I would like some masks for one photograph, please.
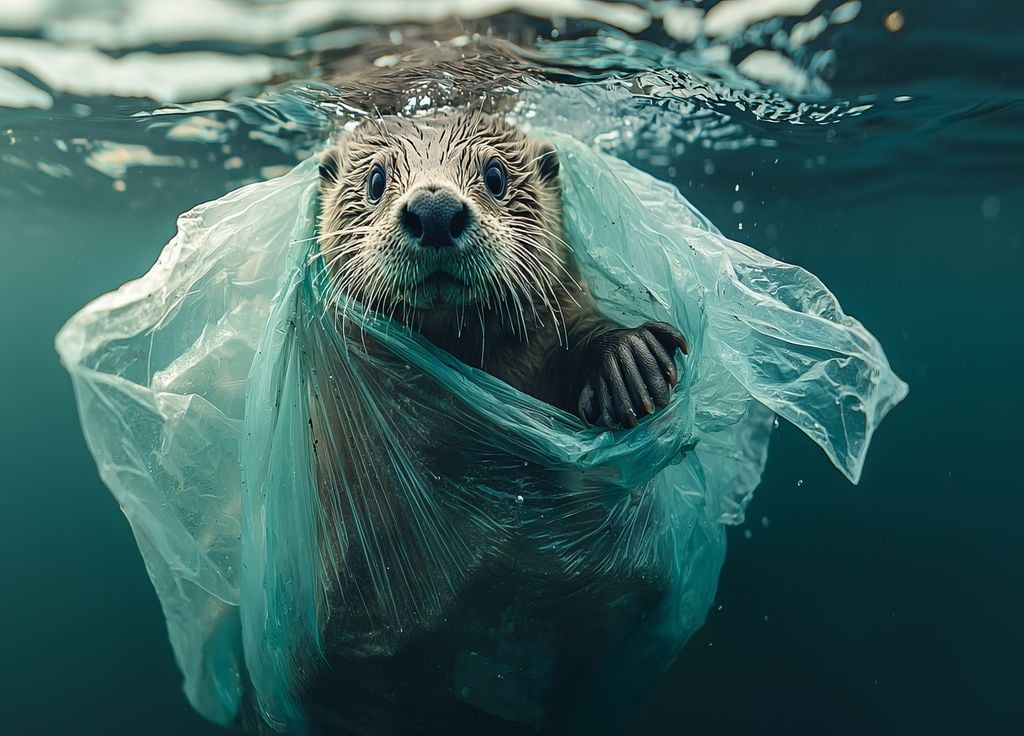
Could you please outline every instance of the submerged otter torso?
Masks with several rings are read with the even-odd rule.
[[[321,635],[326,659],[306,684],[305,697],[316,733],[399,734],[485,733],[492,734],[561,733],[567,716],[576,708],[579,685],[597,674],[662,600],[667,570],[655,551],[615,559],[620,534],[638,518],[654,516],[654,498],[639,492],[630,514],[613,515],[597,496],[587,497],[583,475],[569,467],[553,468],[530,464],[461,417],[473,410],[424,377],[410,380],[403,366],[376,355],[387,378],[378,385],[403,412],[382,427],[357,425],[375,466],[370,477],[356,458],[346,457],[322,479],[321,492],[334,498],[325,528],[347,533],[322,539],[336,565],[328,593],[330,612],[324,619]],[[314,438],[345,433],[343,417],[318,417],[314,422]],[[384,448],[395,435],[400,436],[403,459],[398,464]],[[334,425],[330,433],[320,425],[325,419]]]

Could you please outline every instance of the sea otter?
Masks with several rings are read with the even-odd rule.
[[[403,452],[430,467],[429,517],[408,494],[411,479],[386,459],[368,468],[363,454],[346,451],[344,437],[365,447],[381,447],[346,407],[347,386],[328,370],[310,378],[310,426],[320,503],[325,596],[320,634],[323,662],[302,662],[297,685],[313,733],[382,736],[390,734],[561,732],[581,682],[593,674],[663,600],[670,560],[643,543],[630,555],[616,534],[642,539],[656,511],[649,493],[611,510],[589,492],[580,473],[509,465],[486,447],[474,455],[443,426],[448,418],[413,404],[402,431]],[[678,378],[674,352],[688,349],[682,333],[664,322],[623,327],[600,313],[582,278],[562,229],[558,157],[553,147],[488,114],[459,112],[411,118],[384,116],[366,120],[340,138],[320,159],[321,217],[317,254],[328,280],[321,297],[334,311],[338,330],[387,374],[388,351],[354,330],[346,315],[353,303],[401,322],[452,356],[589,423],[626,430],[667,403]],[[487,486],[489,471],[522,475],[524,487],[551,489],[551,499],[535,494],[565,524],[548,528],[542,516],[520,527],[498,493],[455,497],[474,482]],[[481,457],[502,470],[480,470]],[[415,390],[437,391],[426,378]],[[588,535],[604,536],[573,551]],[[464,506],[491,502],[493,509]]]
[[[652,322],[629,330],[599,313],[574,262],[562,230],[558,156],[554,148],[487,114],[458,113],[414,119],[388,117],[367,121],[325,153],[320,166],[322,185],[320,250],[332,275],[334,289],[405,323],[465,363],[479,367],[524,392],[579,416],[588,423],[628,427],[667,403],[677,376],[673,353],[688,350],[684,336],[673,325]]]

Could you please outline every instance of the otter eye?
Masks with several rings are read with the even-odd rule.
[[[493,196],[500,199],[506,194],[507,190],[508,179],[507,172],[502,162],[497,158],[493,158],[489,160],[484,171],[484,180],[488,189]]]
[[[380,201],[384,193],[386,185],[386,177],[384,169],[381,165],[377,164],[372,167],[367,180],[366,196],[369,202],[375,204]]]

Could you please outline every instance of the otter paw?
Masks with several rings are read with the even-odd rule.
[[[687,355],[688,348],[684,335],[671,325],[661,322],[649,322],[636,329],[613,329],[594,340],[587,351],[585,383],[579,398],[578,409],[580,418],[587,424],[601,424],[608,427],[635,427],[638,419],[668,404],[672,388],[679,381],[674,356],[677,348]]]

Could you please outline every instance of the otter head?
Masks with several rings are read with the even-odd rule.
[[[464,316],[469,308],[472,319],[503,319],[513,328],[554,315],[568,281],[568,254],[562,235],[557,153],[549,146],[494,118],[479,114],[455,114],[417,119],[388,117],[364,122],[323,155],[320,166],[322,195],[320,250],[331,279],[330,300],[354,299],[367,308],[413,323]]]

